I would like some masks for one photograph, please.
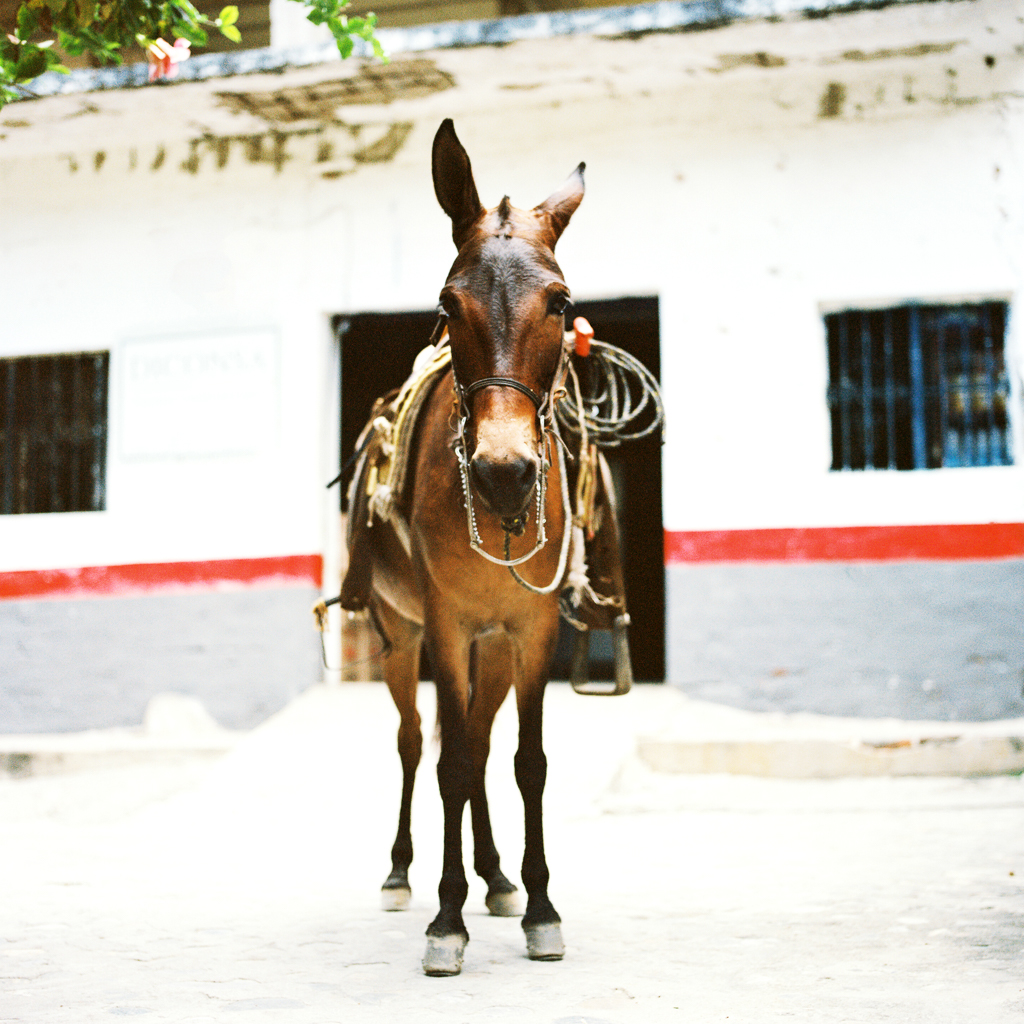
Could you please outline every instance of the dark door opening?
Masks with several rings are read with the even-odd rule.
[[[607,453],[617,486],[623,535],[624,574],[631,621],[630,638],[634,675],[638,681],[663,681],[665,674],[665,600],[660,438],[653,436]],[[405,381],[417,353],[426,345],[436,320],[436,310],[400,313],[366,313],[336,317],[334,327],[340,342],[341,384],[341,461],[348,459],[376,398]],[[567,317],[584,316],[591,322],[598,339],[622,348],[643,362],[656,377],[660,377],[660,336],[657,298],[623,298],[611,300],[580,301],[571,306]],[[591,644],[591,679],[612,679],[611,645],[607,634],[596,633]],[[551,673],[553,679],[568,679],[572,628],[564,623]]]

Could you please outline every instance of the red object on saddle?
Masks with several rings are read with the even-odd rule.
[[[575,351],[577,355],[584,357],[589,355],[592,341],[594,337],[594,330],[586,319],[582,317],[576,317],[573,323],[575,334]]]

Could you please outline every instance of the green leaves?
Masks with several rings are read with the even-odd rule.
[[[12,35],[0,34],[0,106],[31,93],[23,85],[47,71],[67,72],[56,49],[72,55],[91,54],[102,63],[122,63],[121,50],[136,45],[145,49],[158,38],[183,38],[196,47],[207,44],[207,29],[215,29],[234,43],[243,39],[237,23],[240,14],[236,5],[225,6],[214,21],[200,13],[191,0],[22,0],[17,12],[16,31]],[[295,0],[308,8],[307,19],[315,25],[326,24],[334,36],[342,59],[353,54],[357,38],[369,44],[377,58],[388,61],[375,35],[376,15],[348,18],[344,13],[351,0]]]
[[[294,0],[310,8],[306,18],[314,25],[326,24],[334,36],[342,59],[349,57],[354,51],[355,39],[359,38],[370,44],[376,56],[383,61],[388,62],[383,50],[374,33],[377,23],[376,14],[370,13],[363,17],[348,17],[342,12],[350,6],[350,0]]]
[[[21,83],[30,81],[47,70],[68,71],[60,63],[60,57],[50,49],[55,40],[32,41],[31,37],[39,32],[41,17],[41,4],[33,8],[24,3],[18,10],[15,34],[0,36],[0,107],[21,95],[15,88]]]
[[[237,6],[226,6],[220,13],[217,23],[220,31],[222,35],[236,43],[241,41],[241,34],[235,23],[237,22],[239,14]]]
[[[15,66],[15,81],[27,81],[43,73],[47,66],[46,54],[42,51],[35,47],[24,47]]]
[[[21,39],[27,40],[38,26],[40,17],[39,12],[30,8],[24,4],[18,11],[17,19],[18,35]]]

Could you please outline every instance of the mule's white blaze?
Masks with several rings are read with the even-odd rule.
[[[476,447],[471,457],[494,464],[507,464],[524,460],[538,463],[538,450],[533,427],[533,418],[514,416],[485,416],[475,421]]]

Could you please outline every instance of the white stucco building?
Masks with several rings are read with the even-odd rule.
[[[1024,62],[1020,5],[1001,0],[861,4],[784,0],[667,2],[383,30],[391,64],[332,60],[330,46],[280,22],[281,48],[192,58],[178,82],[143,87],[137,71],[79,72],[0,112],[0,383],[4,512],[0,526],[0,731],[138,722],[149,695],[164,688],[197,693],[226,725],[254,723],[318,675],[319,653],[307,611],[318,591],[337,593],[337,495],[323,486],[338,471],[340,410],[398,357],[365,315],[431,311],[453,255],[446,219],[433,198],[428,153],[438,122],[450,115],[472,159],[482,201],[534,206],[584,159],[588,193],[557,251],[573,295],[609,341],[651,336],[670,421],[659,467],[635,470],[626,512],[636,562],[655,560],[630,593],[645,671],[705,696],[752,706],[933,717],[1021,714],[1024,595],[1024,341],[1017,306],[1024,284]],[[80,353],[60,366],[40,357]]]

